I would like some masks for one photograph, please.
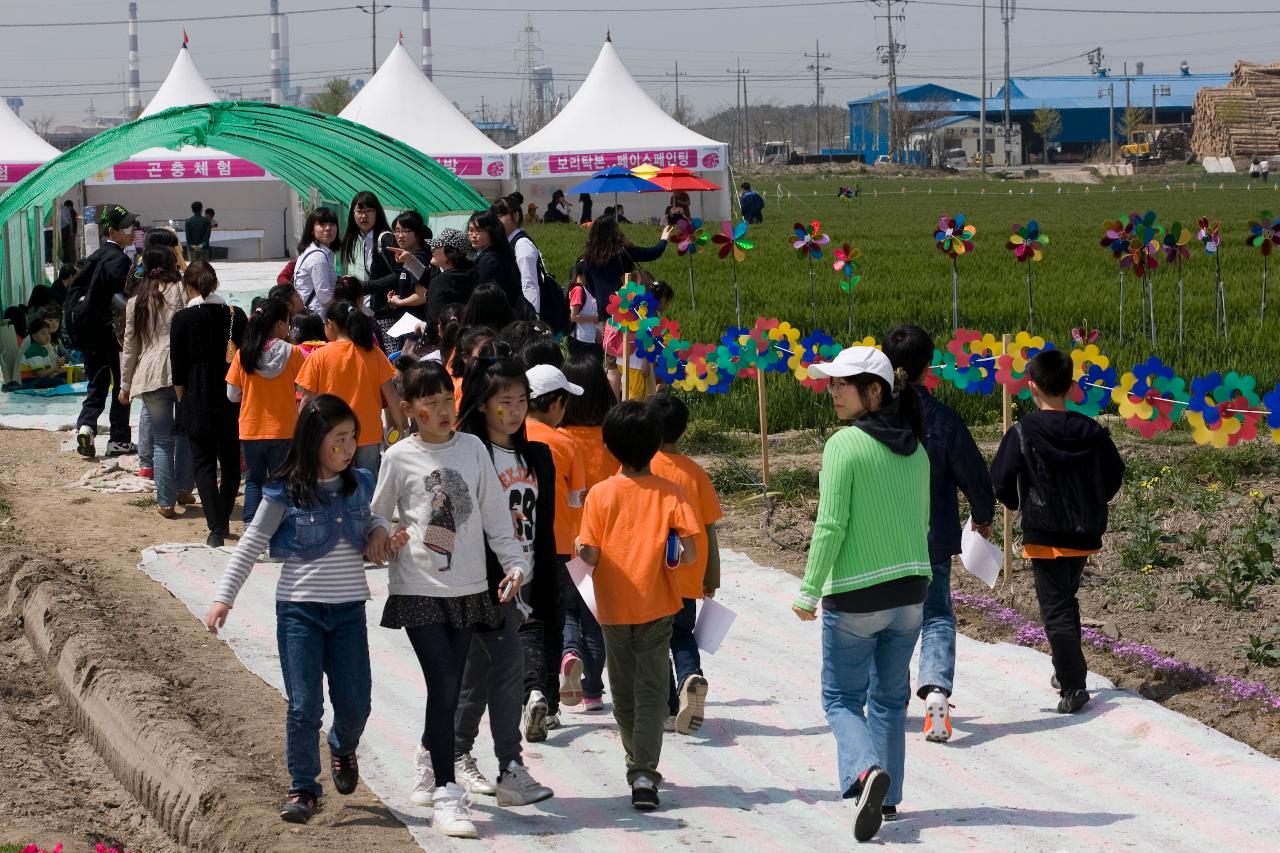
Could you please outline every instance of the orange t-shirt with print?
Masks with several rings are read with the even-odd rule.
[[[670,481],[680,487],[693,507],[698,521],[698,530],[694,537],[696,549],[695,563],[681,566],[674,571],[677,590],[683,599],[702,599],[705,590],[704,582],[709,553],[709,542],[705,527],[723,518],[723,514],[715,489],[705,471],[691,458],[683,454],[659,451],[652,460],[650,466],[653,475]]]
[[[348,403],[356,415],[360,432],[358,446],[380,444],[383,436],[382,414],[383,404],[381,386],[396,376],[396,371],[379,346],[366,350],[349,340],[337,340],[316,350],[306,360],[297,376],[296,385],[316,395],[329,394],[339,397]]]
[[[559,429],[573,438],[584,461],[586,477],[586,487],[588,491],[596,484],[605,480],[619,472],[620,464],[604,443],[601,426],[563,426]]]
[[[259,372],[247,373],[243,370],[240,353],[234,357],[224,380],[229,384],[239,387],[242,394],[239,417],[239,436],[241,440],[268,440],[291,439],[294,435],[298,414],[298,408],[295,390],[296,379],[306,359],[298,347],[292,346],[284,368],[278,375],[269,379],[263,377]]]
[[[582,497],[586,489],[586,477],[583,459],[573,438],[561,430],[553,428],[530,417],[525,421],[527,440],[544,443],[550,449],[556,473],[554,525],[557,555],[572,555],[574,551],[574,542],[578,534],[582,510]]]
[[[619,474],[596,485],[588,494],[583,511],[580,539],[582,544],[599,549],[599,558],[592,574],[599,622],[605,625],[633,625],[646,623],[677,613],[682,605],[674,574],[665,564],[666,541],[671,528],[682,538],[695,535],[699,528],[696,512],[680,488],[668,480],[652,475],[633,477]]]

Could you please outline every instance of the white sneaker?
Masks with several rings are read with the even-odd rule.
[[[470,799],[464,790],[455,783],[450,783],[436,789],[433,795],[434,813],[432,824],[435,829],[445,836],[459,838],[477,838],[478,834],[475,826],[470,819]]]
[[[547,718],[549,709],[544,695],[541,691],[532,690],[522,712],[521,729],[527,742],[538,742],[545,741],[547,737]]]
[[[927,694],[924,721],[924,732],[926,740],[930,742],[944,743],[948,741],[952,733],[948,699],[944,692],[934,689]]]
[[[458,779],[459,784],[471,794],[491,796],[495,794],[495,785],[488,780],[478,768],[476,760],[469,752],[455,759],[455,775]]]
[[[503,806],[523,806],[547,800],[554,796],[553,790],[538,783],[524,766],[513,759],[504,772],[499,775],[496,788],[497,804]]]
[[[562,722],[558,713],[553,715],[548,715],[546,719],[546,726],[548,730],[554,730],[562,728]]]
[[[433,803],[433,793],[435,789],[435,783],[434,774],[429,752],[426,748],[419,744],[415,754],[414,769],[414,783],[410,795],[410,801],[416,805],[429,806]]]
[[[699,729],[704,721],[705,701],[708,690],[708,683],[706,678],[698,674],[694,674],[687,677],[681,685],[678,692],[679,700],[679,711],[676,717],[676,731],[682,734],[691,734]]]
[[[665,718],[663,728],[665,732],[677,732],[677,718],[674,714]]]

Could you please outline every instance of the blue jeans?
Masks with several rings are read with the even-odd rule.
[[[921,646],[917,684],[919,698],[925,698],[931,687],[940,688],[948,697],[952,694],[956,651],[956,625],[951,596],[951,559],[932,564],[932,577],[923,607],[923,622],[921,632]]]
[[[911,605],[868,613],[845,613],[823,610],[823,634],[822,698],[827,720],[836,739],[840,791],[845,798],[852,797],[859,775],[873,764],[889,772],[891,783],[885,805],[901,803],[905,757],[905,717],[910,694],[910,659],[920,632],[923,605]]]
[[[362,468],[370,472],[376,481],[379,473],[381,454],[381,444],[371,444],[358,447],[354,457],[352,465],[356,468]]]
[[[261,501],[262,489],[272,471],[276,470],[284,463],[292,442],[286,438],[282,440],[249,440],[241,442],[246,468],[243,504],[243,521],[246,528],[250,525]]]
[[[290,792],[307,792],[319,797],[323,788],[317,781],[321,766],[317,734],[323,718],[323,677],[328,674],[329,694],[335,716],[327,739],[332,755],[343,756],[355,753],[371,709],[371,674],[364,601],[335,604],[277,601],[276,606],[278,647],[288,704],[285,741],[287,768],[291,777]]]
[[[176,399],[173,387],[169,386],[142,394],[140,398],[149,417],[154,450],[153,455],[154,478],[158,505],[163,508],[173,508],[177,502],[176,492],[181,491],[190,492],[194,487],[194,478],[192,458],[186,437],[174,435]]]
[[[669,684],[669,705],[670,715],[675,716],[679,710],[678,688],[686,678],[694,674],[702,675],[699,650],[693,633],[696,623],[696,599],[682,599],[682,609],[674,615],[670,645],[673,667]]]
[[[154,468],[154,448],[151,419],[144,403],[140,412],[137,443],[139,450],[138,455],[140,468]]]
[[[586,698],[602,698],[604,691],[603,675],[606,664],[606,655],[603,632],[596,618],[582,599],[562,562],[563,558],[559,558],[561,577],[561,596],[565,614],[564,622],[562,654],[574,653],[583,661],[582,693]]]

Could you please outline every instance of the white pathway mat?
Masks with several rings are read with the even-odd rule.
[[[362,776],[426,849],[569,850],[837,850],[851,847],[851,805],[838,799],[834,744],[820,705],[820,626],[798,621],[788,609],[799,580],[730,551],[721,551],[726,586],[717,598],[739,615],[718,655],[703,660],[710,687],[706,723],[696,737],[668,734],[660,767],[665,775],[661,810],[645,816],[630,808],[620,743],[610,714],[562,713],[567,727],[524,749],[527,766],[557,797],[536,806],[507,810],[480,796],[473,812],[482,840],[452,843],[431,831],[426,811],[407,802],[413,750],[421,732],[426,688],[405,635],[377,627],[386,593],[386,572],[369,573],[375,599],[367,606],[374,678],[373,711],[360,750]],[[923,845],[922,850],[1098,850],[1143,849],[1273,850],[1280,819],[1280,763],[1205,726],[1090,675],[1094,699],[1079,716],[1057,715],[1047,655],[1008,644],[985,644],[959,637],[954,739],[948,745],[926,744],[921,735],[920,701],[911,700],[903,819],[880,830],[879,841]],[[278,689],[282,687],[275,642],[274,591],[279,565],[262,564],[247,582],[222,635],[247,667]],[[200,546],[164,545],[145,551],[141,568],[203,618],[229,553]],[[487,775],[496,774],[485,720],[475,754]]]

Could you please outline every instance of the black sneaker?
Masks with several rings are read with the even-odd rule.
[[[280,816],[284,821],[292,823],[305,824],[315,812],[317,800],[315,796],[309,793],[301,792],[290,792],[280,811]]]
[[[211,548],[221,548],[225,543],[224,537],[222,533],[218,531],[213,531],[209,533],[206,542],[207,546]]]
[[[85,430],[77,432],[77,441],[76,452],[83,457],[90,459],[96,458],[95,437],[95,433]]]
[[[1084,707],[1091,698],[1086,689],[1076,689],[1065,692],[1058,703],[1057,712],[1065,714],[1074,713]]]
[[[138,451],[137,445],[131,442],[126,441],[124,442],[109,442],[107,452],[108,457],[117,457],[127,455],[136,454]]]
[[[332,755],[332,778],[336,789],[340,794],[349,795],[355,791],[359,777],[357,756],[354,752],[345,756]]]
[[[868,841],[876,835],[883,821],[883,801],[890,785],[890,774],[878,766],[872,766],[862,774],[859,780],[861,788],[857,801],[854,822],[854,838],[859,842]]]
[[[882,818],[883,822],[895,822],[898,818],[896,806],[882,806]]]
[[[659,797],[655,783],[647,777],[640,777],[632,784],[632,804],[635,809],[642,811],[652,811],[657,809],[660,804]]]

